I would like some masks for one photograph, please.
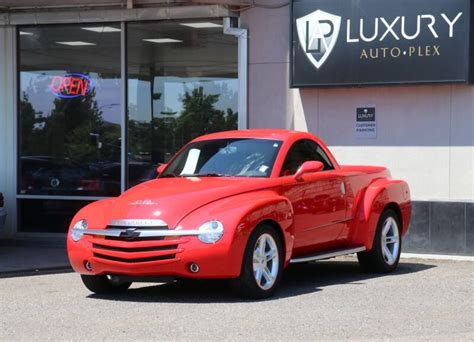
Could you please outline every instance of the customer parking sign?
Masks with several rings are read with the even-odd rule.
[[[360,107],[356,109],[355,135],[355,138],[362,139],[373,139],[377,138],[377,128],[375,112],[375,107]]]

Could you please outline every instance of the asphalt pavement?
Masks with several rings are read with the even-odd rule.
[[[384,276],[361,273],[354,258],[346,257],[322,262],[292,266],[285,272],[282,285],[274,298],[262,301],[248,301],[235,298],[224,281],[200,282],[193,284],[134,284],[126,294],[113,296],[100,296],[89,293],[83,286],[77,274],[69,273],[4,278],[0,280],[0,341],[112,340],[117,341],[146,340],[190,340],[194,341],[221,340],[274,341],[303,340],[387,340],[474,341],[474,262],[403,259],[396,273]]]

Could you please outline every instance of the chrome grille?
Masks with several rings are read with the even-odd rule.
[[[130,237],[126,236],[122,237],[106,236],[105,238],[106,240],[125,241],[159,241],[164,240],[164,237]],[[143,231],[146,230],[166,230],[170,229],[166,226],[157,226],[135,227],[128,227],[112,225],[110,225],[105,228],[108,229],[132,229],[130,228],[139,229]]]
[[[160,251],[177,249],[178,245],[173,244],[173,245],[160,246],[144,247],[125,247],[109,246],[105,246],[97,243],[93,243],[93,248],[96,249],[101,249],[110,251],[129,252],[127,253],[139,252],[143,252]]]
[[[94,258],[100,260],[104,260],[129,264],[167,260],[172,260],[176,258],[176,254],[183,251],[178,248],[179,244],[182,240],[177,237],[154,236],[152,237],[140,237],[139,234],[135,234],[135,230],[144,231],[168,230],[168,226],[159,225],[157,226],[149,224],[142,226],[128,226],[112,224],[106,227],[106,230],[122,230],[121,236],[94,236],[92,240],[92,249]]]
[[[143,258],[139,258],[129,259],[106,255],[99,253],[94,252],[94,257],[97,258],[114,261],[125,263],[134,263],[149,262],[156,261],[173,259],[175,258],[175,254],[166,255]]]

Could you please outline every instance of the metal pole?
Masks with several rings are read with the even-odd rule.
[[[223,19],[224,30],[224,34],[232,35],[238,38],[238,69],[239,87],[238,110],[238,129],[247,129],[248,128],[248,29],[231,27],[231,17],[227,17]]]
[[[122,21],[121,24],[121,83],[122,87],[121,96],[121,160],[121,192],[124,192],[126,190],[128,169],[127,164],[127,148],[128,144],[127,134],[128,112],[127,108],[128,104],[127,98],[128,98],[127,93],[128,89],[127,84],[127,62],[126,45],[127,41],[126,34],[126,23]]]

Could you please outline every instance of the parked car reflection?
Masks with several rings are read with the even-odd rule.
[[[36,195],[71,196],[99,196],[103,197],[114,196],[118,196],[121,191],[121,164],[114,162],[92,163],[90,164],[78,165],[63,160],[59,161],[49,156],[30,156],[21,158],[22,175],[20,192],[23,194]],[[130,162],[128,165],[129,183],[129,187],[134,186],[140,183],[157,177],[156,168],[157,165],[145,162]]]

